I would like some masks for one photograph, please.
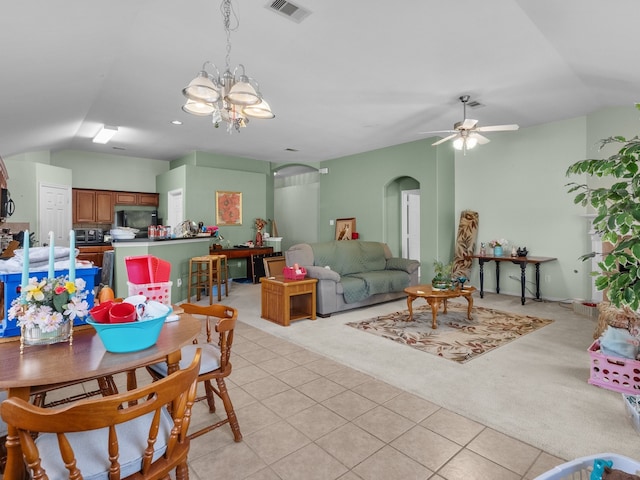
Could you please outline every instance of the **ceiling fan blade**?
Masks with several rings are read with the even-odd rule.
[[[417,133],[421,135],[426,134],[434,134],[449,133],[449,134],[453,133],[457,133],[457,130],[442,130],[438,131],[431,131],[419,132]]]
[[[503,125],[485,126],[476,128],[476,131],[483,132],[506,131],[512,131],[517,130],[519,129],[519,125],[515,124],[511,124],[507,125]]]
[[[483,145],[489,143],[490,141],[488,138],[474,131],[469,134],[469,137],[472,137],[478,140],[478,144]]]
[[[471,129],[477,124],[478,120],[470,119],[464,119],[464,120],[458,127],[458,129],[462,129],[467,130]]]
[[[454,138],[454,137],[458,136],[458,133],[453,133],[455,134],[450,135],[439,140],[433,143],[432,146],[436,146],[441,144],[449,140]]]

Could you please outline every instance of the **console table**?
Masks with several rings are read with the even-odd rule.
[[[536,299],[540,299],[540,264],[543,263],[558,260],[553,257],[532,257],[534,256],[521,257],[481,255],[471,255],[470,258],[478,258],[480,270],[480,297],[483,298],[484,294],[483,286],[484,280],[484,263],[488,262],[495,261],[496,265],[496,293],[500,294],[500,262],[510,262],[519,265],[521,270],[521,304],[525,305],[526,271],[526,266],[532,263],[535,267]]]
[[[210,254],[215,255],[226,255],[228,261],[232,259],[246,259],[246,272],[247,278],[251,279],[255,284],[254,264],[253,257],[257,255],[273,254],[273,247],[255,247],[251,248],[247,247],[248,248],[236,248],[222,249],[210,248]]]

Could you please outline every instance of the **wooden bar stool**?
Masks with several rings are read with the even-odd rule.
[[[188,295],[188,301],[191,302],[192,288],[196,288],[196,300],[200,301],[202,289],[206,289],[210,299],[210,304],[213,304],[213,284],[217,285],[218,301],[221,301],[221,270],[220,266],[221,262],[220,256],[216,255],[204,255],[206,256],[193,257],[190,259],[189,266]]]
[[[229,296],[230,283],[229,280],[229,270],[228,265],[227,256],[223,254],[218,254],[220,261],[220,270],[222,275],[221,280],[221,284],[224,284],[225,296]]]

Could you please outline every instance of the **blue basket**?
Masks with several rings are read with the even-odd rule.
[[[85,323],[92,325],[95,328],[107,351],[115,353],[126,353],[139,351],[153,346],[157,341],[167,316],[172,311],[170,310],[167,314],[157,318],[146,320],[124,323],[101,323],[95,322],[90,316]]]

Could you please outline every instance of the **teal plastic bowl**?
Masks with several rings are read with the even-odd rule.
[[[101,323],[97,322],[89,316],[86,323],[91,325],[97,332],[107,351],[115,353],[124,353],[140,351],[150,347],[156,343],[167,316],[173,311],[171,309],[167,314],[157,318],[126,323]]]

